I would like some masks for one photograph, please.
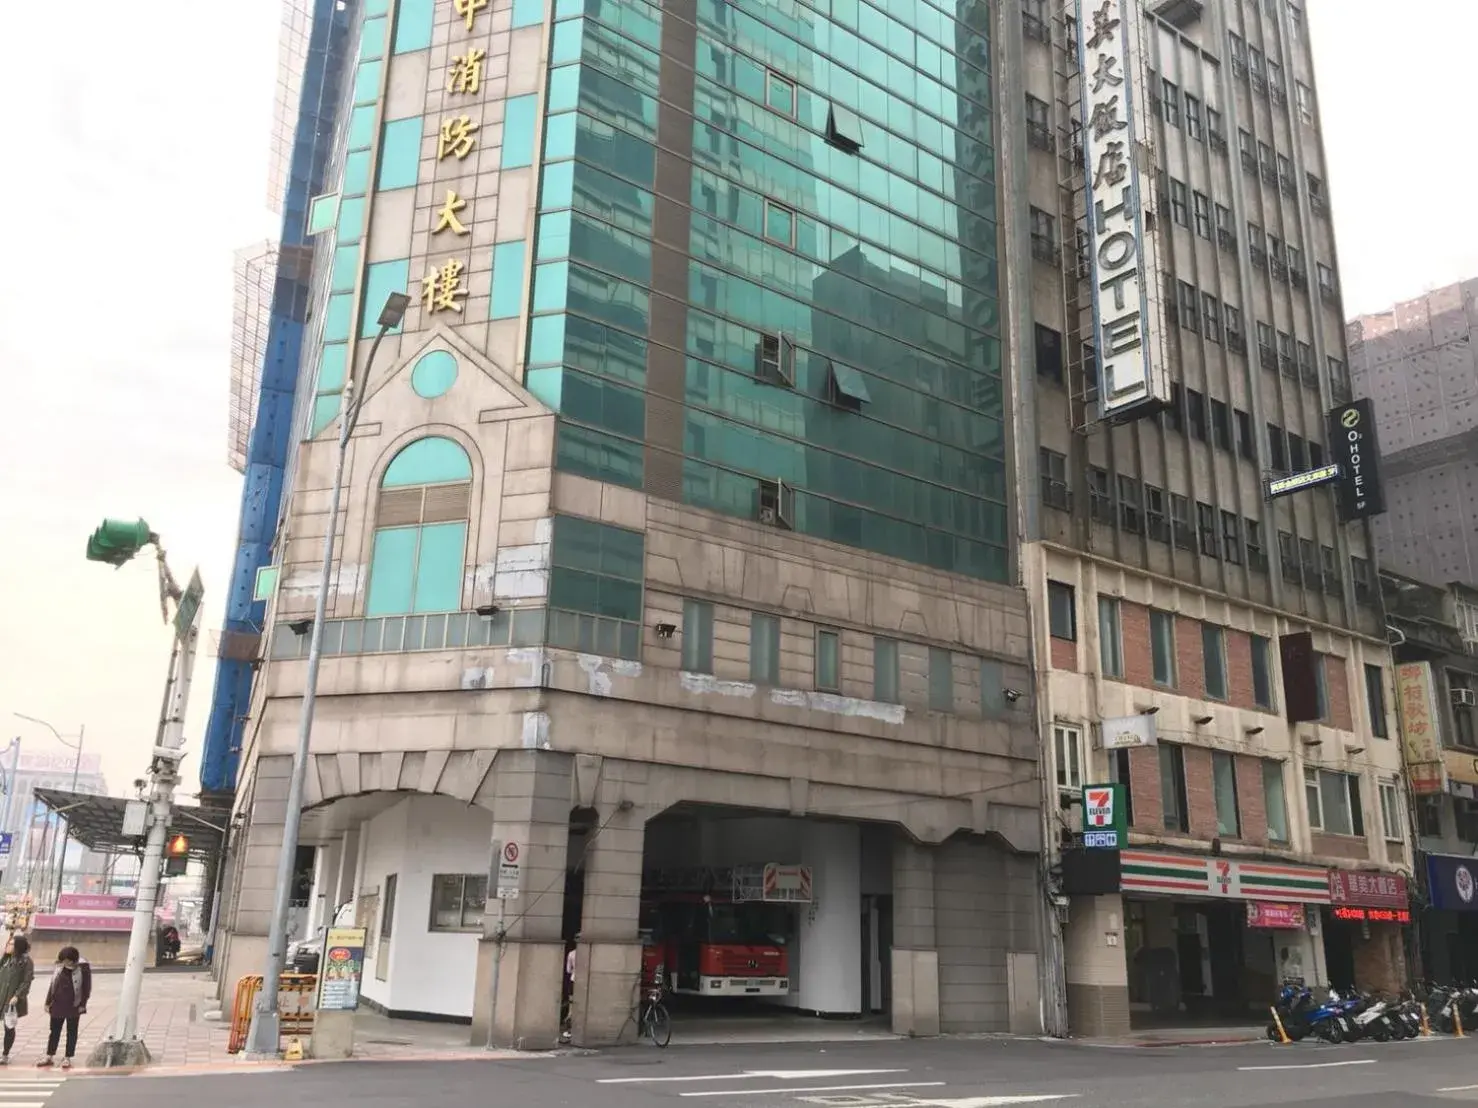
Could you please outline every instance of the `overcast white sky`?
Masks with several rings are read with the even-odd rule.
[[[207,584],[205,626],[219,629],[236,530],[240,480],[225,464],[233,250],[276,233],[277,221],[265,211],[265,179],[280,11],[276,0],[248,2],[76,0],[62,24],[47,4],[9,4],[0,15],[0,130],[8,156],[0,181],[0,602],[0,746],[17,733],[36,746],[51,742],[44,731],[11,717],[17,711],[46,718],[67,734],[86,724],[88,749],[102,751],[115,793],[141,772],[154,731],[168,647],[147,562],[115,571],[83,561],[85,539],[103,516],[142,516],[166,538],[179,576],[199,564]],[[1459,107],[1471,101],[1471,43],[1478,40],[1478,4],[1470,0],[1406,0],[1396,18],[1389,0],[1306,0],[1314,41],[1347,311],[1365,313],[1478,272],[1478,234],[1457,206],[1475,181],[1478,154],[1463,133]],[[212,659],[201,657],[193,698],[191,748],[196,751],[215,673]],[[193,792],[199,761],[185,766]]]

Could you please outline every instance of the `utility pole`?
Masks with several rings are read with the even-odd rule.
[[[287,921],[303,803],[304,781],[311,739],[328,596],[331,589],[336,529],[351,437],[367,392],[367,385],[377,352],[385,335],[401,323],[410,299],[403,293],[389,293],[378,319],[378,330],[368,354],[361,381],[349,376],[342,394],[336,459],[315,605],[305,683],[287,800],[283,836],[279,854],[274,909],[270,925],[262,986],[256,999],[246,1042],[246,1054],[259,1058],[274,1057],[280,1053],[280,1028],[279,989],[286,951]]]
[[[197,570],[184,591],[180,589],[169,569],[159,539],[142,520],[131,522],[108,520],[93,535],[87,546],[87,558],[120,567],[148,544],[156,548],[161,608],[168,623],[170,601],[174,602],[174,633],[158,738],[151,757],[146,840],[118,1010],[111,1032],[89,1055],[90,1067],[136,1066],[150,1062],[151,1054],[138,1033],[138,1011],[143,974],[155,935],[155,916],[166,837],[183,749],[185,720],[198,635],[198,620],[203,587]]]

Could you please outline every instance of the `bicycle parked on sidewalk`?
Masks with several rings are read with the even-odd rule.
[[[638,1040],[647,1037],[655,1047],[664,1048],[671,1042],[671,1018],[663,1000],[664,992],[660,971],[654,982],[646,985],[638,984],[639,998],[633,1009],[631,1018],[637,1026]]]

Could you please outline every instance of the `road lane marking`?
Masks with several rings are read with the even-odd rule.
[[[764,1078],[784,1081],[831,1078],[849,1076],[865,1076],[906,1073],[907,1069],[839,1069],[835,1070],[790,1070],[748,1071],[730,1074],[685,1076],[611,1078],[597,1080],[601,1084],[668,1083],[719,1081],[737,1081]]]
[[[776,1088],[683,1092],[678,1095],[686,1098],[699,1097],[820,1093],[892,1089],[940,1087],[948,1084],[943,1081],[927,1081],[803,1087],[784,1087]],[[924,1104],[931,1104],[934,1102],[920,1102]]]
[[[1045,1102],[1078,1097],[1081,1094],[1029,1094],[1027,1095],[1008,1095],[973,1097],[958,1099],[918,1101],[920,1106],[927,1105],[931,1108],[1003,1108],[1010,1105]]]
[[[1442,1093],[1465,1091],[1478,1090],[1478,1084],[1440,1088],[1436,1091]]]
[[[1376,1059],[1360,1059],[1331,1062],[1281,1065],[1249,1066],[1237,1067],[1241,1071],[1270,1071],[1316,1069],[1369,1064],[1374,1064]]]

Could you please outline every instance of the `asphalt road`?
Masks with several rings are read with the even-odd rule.
[[[838,1044],[741,1045],[656,1049],[646,1045],[611,1052],[486,1062],[317,1064],[292,1070],[191,1077],[73,1077],[51,1093],[43,1108],[257,1108],[266,1105],[313,1105],[328,1108],[464,1108],[468,1105],[516,1108],[990,1108],[1019,1104],[1093,1108],[1233,1108],[1297,1104],[1305,1107],[1478,1104],[1478,1038],[1332,1047],[1308,1042],[1287,1047],[1259,1044],[1228,1047],[1124,1048],[1003,1039],[878,1041]]]

